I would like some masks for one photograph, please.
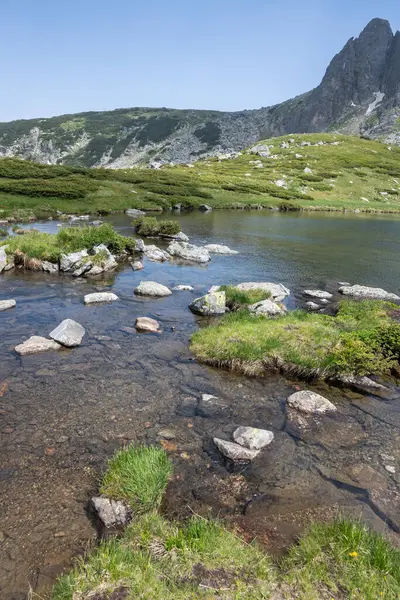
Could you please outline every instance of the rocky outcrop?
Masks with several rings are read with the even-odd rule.
[[[172,294],[171,290],[167,287],[163,285],[153,281],[141,281],[138,286],[134,291],[135,294],[140,296],[159,297],[164,297],[169,296]]]
[[[204,248],[199,247],[192,244],[181,242],[174,241],[168,246],[167,250],[170,255],[184,260],[189,262],[202,263],[208,263],[211,259],[209,252]]]
[[[22,356],[30,354],[40,353],[41,352],[58,350],[61,348],[60,344],[55,341],[47,339],[43,337],[39,336],[31,336],[30,338],[21,344],[15,347],[15,351]]]
[[[399,296],[393,293],[390,293],[380,288],[376,288],[372,287],[357,285],[351,286],[343,286],[338,289],[341,294],[357,298],[366,298],[379,300],[396,301],[400,300]]]
[[[57,327],[49,334],[51,338],[60,344],[66,347],[74,347],[79,346],[85,334],[85,329],[78,323],[70,319],[66,319]]]
[[[224,314],[226,310],[226,299],[225,292],[214,292],[216,293],[208,294],[196,299],[189,305],[190,310],[194,313],[203,316],[211,316]]]

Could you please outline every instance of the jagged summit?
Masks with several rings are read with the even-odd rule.
[[[293,133],[335,131],[383,139],[392,144],[400,143],[400,32],[394,34],[388,20],[373,18],[358,36],[350,38],[341,51],[332,59],[321,82],[314,90],[275,106],[233,113],[208,111],[131,108],[97,113],[82,113],[45,119],[24,120],[0,124],[0,156],[16,156],[52,164],[58,163],[119,168],[151,163],[157,165],[166,162],[191,162],[202,156],[219,154],[239,150],[263,138]]]

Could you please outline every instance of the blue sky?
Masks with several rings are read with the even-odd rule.
[[[133,0],[1,0],[0,74],[3,85],[0,97],[0,121],[22,118],[43,117],[72,112],[136,106],[157,106],[235,110],[268,106],[308,90],[318,84],[330,60],[351,36],[356,36],[373,17],[388,18],[394,30],[400,29],[400,0],[289,0],[283,1],[241,0],[179,0],[140,2]]]

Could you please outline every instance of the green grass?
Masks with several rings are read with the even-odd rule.
[[[0,159],[0,217],[16,217],[18,211],[27,218],[33,215],[37,217],[54,216],[57,210],[73,214],[123,211],[130,207],[148,210],[158,208],[167,209],[177,204],[193,209],[205,201],[215,209],[230,208],[251,208],[260,206],[282,210],[319,210],[400,213],[400,148],[393,146],[391,150],[380,142],[333,134],[302,134],[269,139],[259,143],[273,145],[272,153],[278,158],[273,159],[256,156],[245,151],[235,159],[221,160],[211,158],[198,161],[191,169],[185,165],[165,166],[161,169],[134,168],[121,170],[41,165],[12,158]],[[63,136],[79,130],[81,121],[60,121]],[[105,132],[100,143],[109,144],[114,134]],[[287,148],[279,147],[289,137],[296,141]],[[300,146],[305,141],[314,144],[324,140],[325,146]],[[276,186],[277,180],[286,180],[286,187]],[[250,161],[261,160],[263,168],[259,168]],[[159,126],[159,115],[154,114],[154,125]],[[132,115],[129,119],[142,119],[140,115]],[[310,168],[312,173],[304,173],[306,167]],[[153,136],[152,131],[142,134]]]
[[[53,262],[57,262],[61,254],[66,254],[85,249],[90,249],[94,246],[101,244],[106,245],[113,253],[118,254],[125,250],[132,251],[135,246],[135,240],[132,238],[125,237],[117,233],[110,224],[103,224],[98,227],[84,227],[62,228],[55,234],[51,234],[34,231],[27,233],[22,236],[11,236],[4,239],[0,242],[0,245],[8,245],[7,252],[10,256],[18,252],[22,253],[28,257]]]
[[[137,447],[131,446],[116,453],[109,463],[108,468],[104,476],[100,490],[102,494],[111,498],[128,500],[135,512],[135,513],[157,509],[160,505],[165,488],[172,473],[172,465],[170,460],[163,449],[155,447]]]
[[[135,227],[137,235],[144,236],[175,235],[180,232],[180,226],[179,222],[171,220],[158,220],[154,217],[139,217],[133,221],[133,226]]]
[[[298,544],[293,547],[283,565],[285,579],[301,598],[315,600],[331,596],[353,600],[398,600],[400,596],[400,549],[394,548],[384,537],[373,532],[360,523],[341,520],[328,524],[314,524],[308,532],[302,536]],[[322,596],[321,591],[328,591],[327,595]]]
[[[199,360],[206,363],[256,375],[263,374],[267,368],[277,367],[304,377],[312,376],[329,377],[339,373],[374,374],[387,374],[400,358],[400,326],[390,316],[397,307],[391,303],[366,300],[362,302],[343,300],[336,317],[322,314],[312,314],[299,310],[293,311],[283,316],[273,319],[253,315],[244,310],[225,316],[218,323],[201,329],[192,336],[191,349]]]
[[[52,600],[87,600],[91,598],[106,599],[119,595],[130,600],[140,598],[144,600],[265,600],[276,596],[301,600],[317,600],[334,597],[334,600],[396,600],[400,595],[400,551],[392,547],[384,537],[370,531],[358,522],[338,521],[312,526],[290,550],[284,560],[277,564],[255,543],[246,543],[220,522],[207,520],[196,516],[181,524],[169,521],[156,512],[172,470],[171,464],[163,450],[153,447],[131,447],[119,451],[110,462],[100,490],[113,498],[130,500],[133,507],[133,519],[120,537],[103,540],[84,557],[79,558],[73,570],[59,579],[52,591]]]
[[[226,305],[232,310],[238,310],[243,307],[254,304],[263,300],[270,298],[271,296],[270,292],[266,292],[261,289],[254,289],[246,291],[240,290],[233,286],[228,285],[220,286],[220,291],[224,291],[226,298]]]

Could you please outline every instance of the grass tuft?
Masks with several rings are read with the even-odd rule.
[[[180,232],[180,225],[177,221],[169,220],[158,220],[154,217],[140,217],[134,220],[133,224],[136,229],[136,233],[141,236],[147,236],[170,235],[175,235]]]
[[[226,296],[226,305],[232,310],[238,310],[249,305],[251,305],[271,297],[271,294],[261,289],[254,289],[246,291],[237,289],[236,287],[228,285],[220,286],[220,291],[224,291]]]
[[[100,492],[104,495],[111,498],[128,500],[135,512],[142,512],[157,509],[160,504],[169,479],[172,473],[172,463],[163,449],[156,447],[130,446],[117,452],[110,461],[106,472],[103,478]]]

